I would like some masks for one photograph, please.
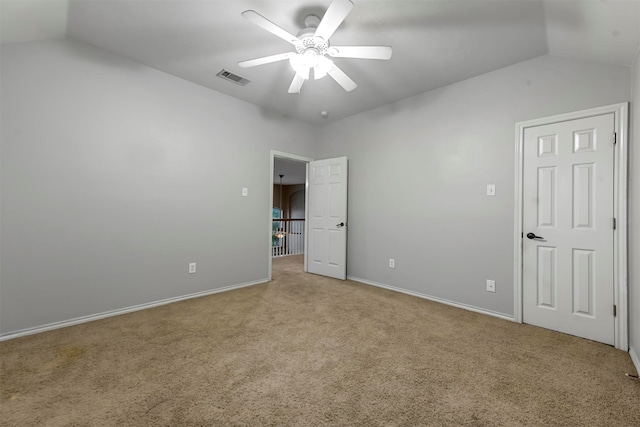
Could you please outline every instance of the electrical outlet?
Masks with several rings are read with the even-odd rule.
[[[389,268],[395,268],[395,259],[389,259]]]
[[[196,264],[194,261],[193,263],[189,263],[188,268],[188,273],[191,274],[196,273]]]
[[[496,292],[495,287],[495,281],[493,280],[486,280],[486,291],[489,292]]]

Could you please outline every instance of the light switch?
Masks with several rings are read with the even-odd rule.
[[[243,197],[247,197],[248,195],[248,188],[244,187],[243,189],[242,187],[242,195]]]
[[[495,186],[494,184],[491,184],[487,185],[487,193],[486,191],[487,196],[495,196]]]

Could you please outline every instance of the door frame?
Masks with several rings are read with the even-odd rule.
[[[614,270],[614,303],[617,308],[617,314],[614,320],[614,339],[615,347],[628,352],[628,315],[627,302],[628,298],[627,217],[628,153],[628,121],[629,103],[620,103],[611,105],[521,122],[516,123],[515,148],[515,186],[514,275],[514,322],[523,323],[523,258],[522,254],[523,250],[523,196],[524,133],[527,128],[612,113],[614,114],[614,130],[616,134],[618,150],[614,150],[614,217],[617,223],[614,233],[614,246],[613,250]]]
[[[308,177],[308,164],[315,159],[289,153],[271,150],[270,155],[270,171],[269,180],[270,184],[268,210],[268,280],[272,281],[272,260],[273,256],[272,241],[273,230],[272,227],[273,219],[272,215],[273,201],[274,173],[274,164],[276,158],[280,158],[297,161],[306,164],[305,183],[305,220],[304,241],[303,245],[304,249],[304,271],[307,272],[307,258],[308,250],[307,246],[308,226]]]

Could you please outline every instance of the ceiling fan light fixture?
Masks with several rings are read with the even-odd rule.
[[[289,61],[291,66],[295,72],[306,80],[309,76],[309,72],[310,68],[306,65],[304,55],[300,54],[297,54],[291,57]]]
[[[310,69],[309,68],[305,68],[298,72],[298,73],[304,80],[308,80],[309,78],[310,73]]]
[[[311,48],[309,49],[308,49],[302,54],[304,65],[309,68],[313,68],[317,65],[319,57],[317,49]]]
[[[314,69],[314,79],[319,79],[326,76],[333,66],[333,61],[325,56],[320,54],[314,49],[309,49],[302,54],[298,54],[290,58],[290,64],[294,71],[306,80],[309,76],[310,70]]]
[[[333,66],[334,65],[332,60],[323,55],[318,57],[318,61],[314,68],[314,79],[320,79],[326,76]]]
[[[305,80],[309,79],[310,68],[305,65],[303,59],[300,54],[290,59],[290,63],[293,69],[296,73],[298,75]]]

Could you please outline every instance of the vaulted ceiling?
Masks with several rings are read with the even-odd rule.
[[[237,65],[239,61],[291,51],[293,46],[242,17],[240,13],[251,8],[292,34],[296,34],[303,26],[304,17],[310,13],[322,17],[332,0],[0,0],[3,43],[68,36],[108,50],[140,63],[259,106],[268,114],[279,114],[315,123],[338,119],[544,54],[560,55],[578,59],[624,65],[632,64],[640,44],[640,0],[622,0],[353,0],[355,7],[330,39],[333,45],[391,45],[394,56],[388,61],[335,58],[335,63],[359,85],[353,92],[346,92],[329,77],[306,81],[300,94],[286,93],[294,74],[287,60],[244,70]],[[250,80],[248,85],[240,86],[215,76],[223,68]],[[321,117],[320,111],[328,111],[328,118]]]

